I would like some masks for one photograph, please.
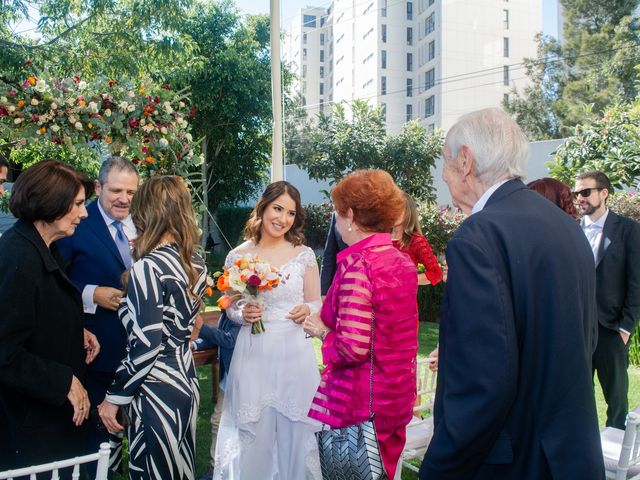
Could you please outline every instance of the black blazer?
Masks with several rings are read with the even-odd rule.
[[[605,478],[591,373],[591,358],[596,342],[595,280],[593,255],[585,236],[575,220],[516,179],[500,186],[489,199],[484,209],[466,219],[448,244],[446,255],[449,271],[441,312],[438,379],[434,413],[434,434],[420,471],[420,480],[456,479],[541,480],[555,478],[592,480]]]
[[[327,293],[332,282],[336,271],[336,257],[339,252],[347,247],[336,227],[336,223],[335,214],[333,214],[331,220],[325,245],[321,268],[321,293],[323,296]]]
[[[18,220],[15,225],[0,238],[0,303],[2,310],[0,317],[0,412],[7,427],[0,430],[3,445],[9,445],[8,457],[4,458],[0,455],[0,469],[36,464],[82,454],[83,441],[81,428],[74,427],[72,422],[73,410],[67,398],[73,375],[83,381],[84,365],[82,304],[80,294],[61,269],[54,247],[50,251],[32,224]]]
[[[620,216],[609,210],[604,226],[596,264],[596,295],[598,310],[598,320],[604,327],[617,331],[621,328],[633,334],[640,318],[640,224],[626,217]]]

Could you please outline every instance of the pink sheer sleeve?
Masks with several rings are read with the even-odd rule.
[[[349,266],[341,278],[337,298],[338,306],[335,327],[329,332],[325,338],[322,349],[324,364],[336,367],[347,365],[355,365],[365,362],[369,357],[371,334],[372,294],[372,285],[365,266],[361,258]]]

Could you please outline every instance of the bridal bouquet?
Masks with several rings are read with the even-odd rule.
[[[216,288],[222,292],[228,292],[219,298],[217,303],[220,308],[226,309],[235,301],[237,307],[242,308],[248,301],[257,301],[260,292],[273,289],[281,283],[281,276],[277,269],[269,264],[260,260],[257,255],[246,254],[227,269],[226,267],[223,273],[218,274]],[[265,332],[264,323],[260,320],[252,324],[252,334]]]

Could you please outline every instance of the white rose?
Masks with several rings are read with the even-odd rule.
[[[199,166],[203,165],[204,161],[204,155],[199,155],[197,158],[196,163],[195,161],[195,166]]]
[[[13,113],[15,111],[16,107],[13,105],[11,105],[7,107],[7,109],[9,113]]]
[[[122,111],[126,111],[129,105],[127,101],[123,101],[119,103],[119,107]]]
[[[145,132],[149,133],[154,130],[154,126],[151,124],[149,124],[142,127],[142,128]]]
[[[110,109],[106,109],[104,112],[104,116],[106,117],[110,117],[112,114],[112,113]]]
[[[19,124],[23,122],[23,118],[22,118],[19,117],[14,119],[14,124],[18,125]]]
[[[44,92],[46,88],[46,82],[43,80],[38,80],[36,83],[35,89],[40,92]]]
[[[57,132],[61,129],[60,128],[58,125],[54,124],[53,123],[50,127],[50,128],[53,132]]]
[[[165,138],[161,138],[158,142],[158,144],[160,147],[161,148],[166,148],[169,144],[169,143]]]
[[[179,108],[183,108],[185,107],[185,103],[181,101],[179,103]]]
[[[58,105],[54,102],[52,102],[50,107],[52,110],[56,110],[58,107]]]
[[[99,109],[99,106],[93,101],[89,103],[89,110],[93,113],[98,113]]]
[[[80,81],[78,84],[78,88],[79,90],[83,90],[87,87],[87,83],[84,81]]]
[[[129,106],[128,104],[127,111],[129,112],[133,112],[135,110],[135,106],[134,104],[130,104]]]
[[[75,122],[74,126],[76,129],[77,130],[83,130],[83,124],[82,126],[81,122]]]
[[[68,117],[69,123],[74,124],[76,123],[76,118],[72,115]]]
[[[71,97],[67,99],[66,103],[70,106],[72,106],[75,102],[75,98]]]
[[[7,103],[8,101],[7,97],[3,97],[5,96],[1,97],[0,98],[0,102],[3,103]]]
[[[186,132],[185,137],[188,142],[192,142],[192,135],[190,133],[187,133]]]
[[[167,134],[168,132],[167,128],[165,127],[161,127],[160,131],[161,131],[162,134]]]
[[[36,106],[40,103],[39,102],[36,98],[32,98],[30,103],[31,103],[32,106]]]

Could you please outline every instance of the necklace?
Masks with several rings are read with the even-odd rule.
[[[172,244],[176,242],[173,241],[164,241],[166,242],[161,242],[156,245],[152,250],[156,250]]]

